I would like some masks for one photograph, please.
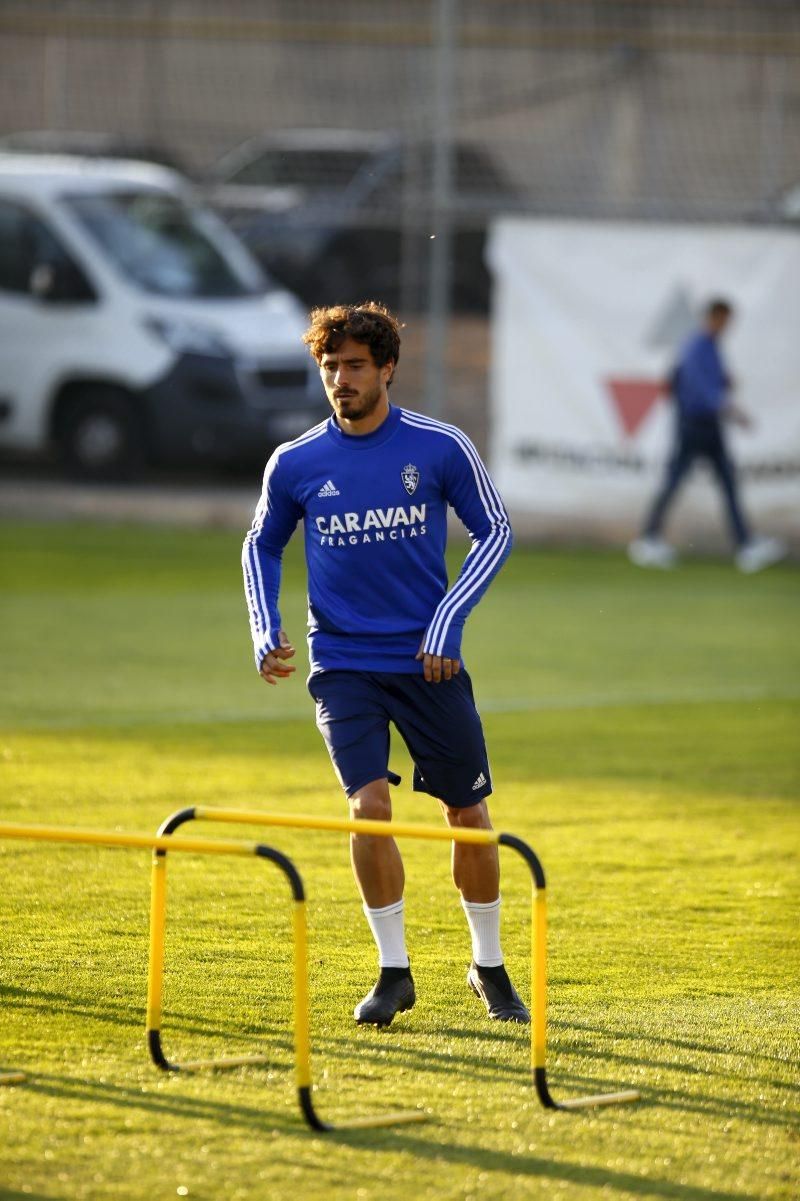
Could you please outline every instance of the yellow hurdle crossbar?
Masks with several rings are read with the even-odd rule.
[[[418,823],[388,822],[376,820],[352,820],[322,816],[285,814],[204,806],[195,806],[173,815],[162,824],[159,831],[164,831],[180,815],[185,815],[181,823],[192,819],[240,824],[353,833],[386,837],[408,837],[425,840],[483,845],[497,845],[502,837],[496,830],[458,827],[434,827]]]
[[[128,847],[161,850],[178,849],[186,852],[244,856],[257,853],[258,844],[236,840],[216,840],[197,838],[182,838],[180,848],[169,838],[143,834],[64,827],[7,823],[2,822],[0,826],[0,837],[14,839],[115,847]]]
[[[531,1066],[537,1094],[543,1106],[553,1109],[570,1110],[636,1101],[641,1097],[636,1089],[557,1101],[550,1092],[546,1067],[547,935],[546,880],[540,860],[530,845],[513,835],[486,829],[435,827],[412,823],[343,819],[323,816],[286,814],[195,805],[178,811],[163,822],[158,832],[162,838],[170,836],[187,821],[196,820],[389,837],[407,837],[426,840],[505,846],[517,851],[527,863],[532,879],[531,969],[532,1011]],[[296,913],[295,936],[295,1003],[306,1016],[305,1032],[297,1009],[295,1015],[295,1033],[298,1061],[303,1057],[310,1063],[307,996],[304,1005],[298,1002],[299,990],[307,988],[305,967],[300,974],[298,962],[307,958],[305,924],[300,929]],[[160,993],[163,976],[163,939],[159,948],[151,942],[151,990],[159,999],[154,1015],[160,1016]],[[315,1129],[329,1129],[316,1115],[311,1104],[310,1067],[307,1080],[298,1078],[301,1105],[308,1122]],[[165,899],[164,884],[156,884],[156,877],[165,870],[164,853],[158,851],[154,857],[154,908],[163,914]],[[356,1119],[351,1125],[385,1125],[393,1122],[420,1120],[424,1115],[412,1110],[409,1114],[388,1115],[381,1119]],[[170,1069],[166,1061],[159,1063],[160,1044],[153,1056],[158,1065]],[[178,846],[184,842],[183,836],[172,845]]]

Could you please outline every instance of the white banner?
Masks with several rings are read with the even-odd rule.
[[[512,512],[537,518],[541,529],[601,530],[623,536],[635,532],[659,483],[672,441],[673,403],[660,388],[709,297],[721,296],[733,302],[736,315],[722,343],[723,358],[736,383],[734,401],[753,418],[752,430],[731,430],[729,446],[738,465],[744,507],[759,532],[800,533],[800,237],[793,231],[724,227],[589,223],[508,218],[494,224],[487,252],[495,283],[492,323],[491,460],[494,477]],[[719,497],[704,465],[695,469],[676,504],[679,521],[723,530]]]

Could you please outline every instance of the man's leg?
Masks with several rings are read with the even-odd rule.
[[[395,904],[402,899],[404,886],[404,867],[394,838],[353,834],[350,841],[351,859],[354,875],[365,904],[373,909]],[[349,799],[351,820],[368,820],[391,821],[392,812],[388,781],[384,778],[371,782],[358,789]]]
[[[495,902],[499,897],[499,881],[500,877],[498,849],[495,845],[483,846],[454,842],[452,849],[452,871],[454,883],[465,901],[485,904]],[[482,800],[477,804],[464,808],[451,807],[441,803],[448,826],[456,828],[492,829],[486,801]]]
[[[396,677],[386,685],[391,698],[391,715],[415,762],[413,787],[439,799],[446,821],[452,828],[492,829],[486,801],[492,790],[491,775],[481,721],[476,707],[469,673],[464,668],[455,676],[438,684],[426,683],[421,676]],[[472,937],[473,959],[466,982],[485,1002],[490,1018],[529,1022],[529,1014],[513,988],[503,965],[499,939],[500,912],[498,851],[495,845],[479,845],[454,842],[452,856],[453,878],[459,890]]]
[[[325,741],[335,770],[349,800],[350,814],[354,820],[391,820],[388,779],[389,731],[385,706],[372,678],[361,673],[333,671],[312,675],[308,686],[317,706],[317,725]],[[355,835],[351,837],[351,863],[363,899],[364,911],[379,950],[380,976],[373,990],[355,1007],[354,1014],[357,1022],[388,1025],[398,1011],[414,1005],[414,990],[405,946],[403,904],[404,871],[395,840],[385,837]]]
[[[727,452],[721,432],[710,447],[707,456],[712,466],[724,496],[731,533],[737,550],[744,547],[752,538],[739,502],[734,466]]]
[[[416,999],[405,942],[403,893],[404,885],[404,868],[396,842],[392,837],[352,834],[350,842],[352,867],[363,901],[364,912],[378,948],[380,974],[373,990],[355,1007],[354,1016],[359,1024],[389,1025],[396,1013],[412,1008]],[[384,778],[372,781],[358,789],[349,799],[351,819],[356,820],[391,821],[391,804],[388,781]]]
[[[467,978],[469,986],[484,1003],[490,1018],[529,1023],[530,1016],[509,978],[504,964],[500,941],[499,855],[496,845],[484,846],[453,842],[452,869],[454,882],[460,893],[472,940],[472,962]],[[492,829],[486,801],[466,807],[442,806],[448,824],[454,828]]]
[[[663,483],[652,505],[643,529],[643,538],[659,538],[670,505],[683,479],[691,466],[696,453],[696,449],[690,436],[683,432],[668,465]]]
[[[735,465],[728,452],[723,432],[720,429],[709,451],[708,456],[724,496],[730,530],[735,544],[735,561],[739,569],[747,574],[758,571],[782,559],[786,553],[786,547],[779,539],[764,537],[754,537],[743,513],[739,500]]]
[[[696,454],[696,449],[693,445],[691,435],[681,428],[661,486],[652,504],[640,535],[628,545],[628,558],[639,567],[667,569],[673,566],[676,560],[675,550],[662,537],[662,528],[672,501]]]

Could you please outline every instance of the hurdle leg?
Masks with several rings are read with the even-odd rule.
[[[208,1068],[223,1069],[269,1062],[270,1057],[262,1054],[221,1057],[194,1061],[176,1062],[169,1060],[164,1052],[161,1039],[162,1007],[165,947],[167,853],[162,850],[156,850],[153,855],[151,877],[150,939],[146,1030],[148,1049],[152,1060],[159,1069],[168,1072],[190,1072]]]
[[[384,1127],[426,1121],[427,1115],[421,1110],[399,1111],[382,1114],[360,1116],[338,1120],[335,1124],[323,1120],[317,1112],[312,1099],[312,1081],[310,1057],[310,1034],[306,903],[301,879],[290,879],[294,897],[293,921],[294,941],[294,1029],[296,1080],[300,1109],[309,1127],[320,1132],[348,1129]]]
[[[546,882],[541,862],[528,844],[512,835],[500,834],[498,843],[516,849],[525,860],[531,872],[532,882],[531,963],[532,1017],[532,1036],[531,1053],[534,1084],[541,1104],[546,1108],[564,1111],[637,1101],[641,1095],[637,1090],[626,1090],[558,1101],[552,1095],[549,1088],[546,1065],[547,1042],[546,1038],[547,1028],[546,1014],[547,1004],[547,925]]]

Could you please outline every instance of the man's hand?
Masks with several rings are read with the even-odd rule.
[[[723,409],[723,414],[731,423],[739,426],[744,429],[754,430],[755,423],[751,417],[746,411],[729,402]]]
[[[425,653],[422,645],[415,658],[423,661],[423,672],[426,682],[439,683],[442,679],[449,680],[460,671],[461,663],[460,659],[452,659]]]
[[[279,679],[288,678],[297,668],[284,662],[294,656],[295,650],[284,631],[280,630],[278,634],[279,646],[265,655],[260,665],[260,676],[271,685],[276,685]]]

